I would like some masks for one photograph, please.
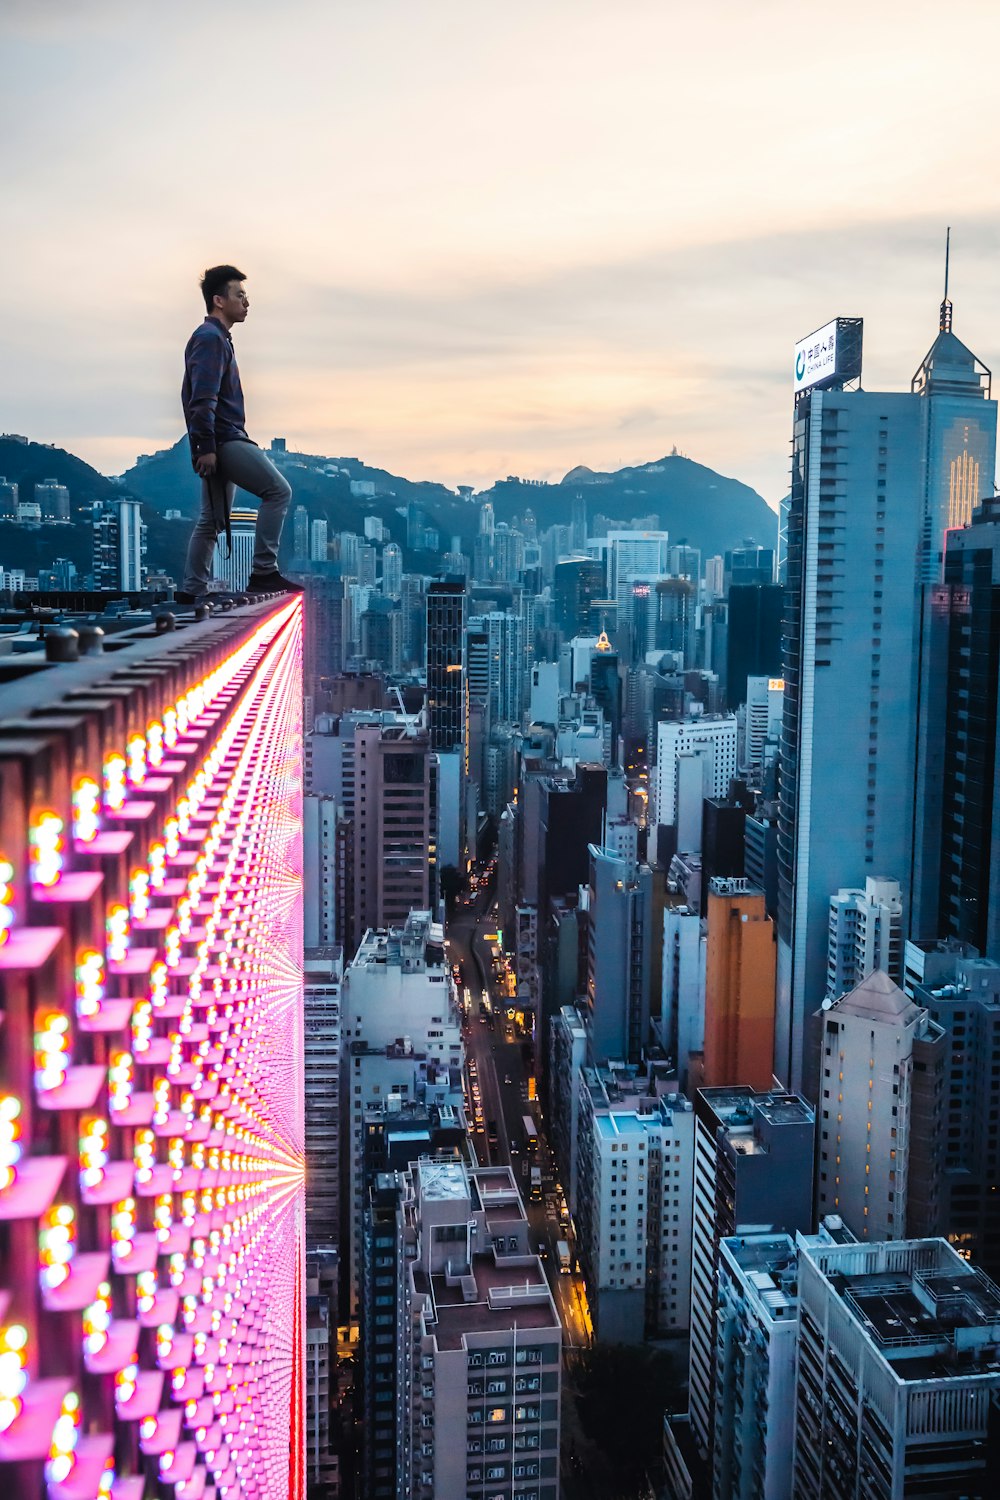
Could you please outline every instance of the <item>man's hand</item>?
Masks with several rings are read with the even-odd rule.
[[[198,474],[204,479],[208,479],[215,473],[217,465],[217,455],[213,453],[200,454],[195,461],[195,467]]]

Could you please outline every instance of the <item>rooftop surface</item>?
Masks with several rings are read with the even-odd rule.
[[[1000,1385],[1000,1290],[983,1272],[963,1261],[945,1241],[932,1240],[863,1246],[834,1246],[827,1250],[807,1251],[857,1324],[900,1381],[947,1379],[971,1375],[989,1376]]]
[[[659,1115],[649,1115],[645,1121],[632,1112],[614,1110],[609,1113],[602,1113],[595,1116],[596,1125],[599,1133],[605,1138],[612,1139],[626,1137],[645,1139],[647,1124],[659,1123]]]
[[[458,1161],[441,1161],[429,1159],[422,1159],[419,1164],[420,1184],[421,1197],[425,1200],[457,1200],[470,1197],[469,1179],[464,1164]]]
[[[444,1275],[435,1273],[432,1278],[433,1292],[439,1321],[434,1331],[440,1349],[458,1349],[467,1334],[496,1333],[514,1329],[560,1329],[560,1323],[539,1261],[534,1257],[515,1257],[494,1261],[492,1255],[484,1254],[474,1257],[472,1268],[476,1286],[476,1300],[466,1301],[462,1285],[448,1286]],[[511,1305],[491,1305],[491,1295],[495,1303]]]

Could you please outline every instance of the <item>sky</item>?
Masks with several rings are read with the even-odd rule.
[[[205,265],[230,261],[246,271],[251,315],[236,335],[251,435],[310,452],[354,457],[412,478],[483,486],[508,474],[556,480],[577,463],[608,470],[679,452],[755,486],[773,506],[786,490],[793,343],[837,315],[865,317],[865,387],[904,390],[937,330],[946,226],[951,225],[955,331],[1000,376],[1000,190],[993,95],[1000,22],[997,0],[844,0],[830,8],[789,0],[614,0],[213,0],[2,0],[0,7],[0,428],[64,446],[110,474],[179,438],[183,344],[203,314],[197,279]]]

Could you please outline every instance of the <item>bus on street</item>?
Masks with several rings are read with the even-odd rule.
[[[556,1256],[561,1274],[570,1274],[572,1269],[572,1259],[569,1245],[566,1240],[558,1240],[556,1244]]]
[[[525,1141],[525,1148],[528,1153],[533,1154],[537,1151],[538,1141],[537,1130],[531,1115],[526,1115],[522,1117],[522,1123]]]

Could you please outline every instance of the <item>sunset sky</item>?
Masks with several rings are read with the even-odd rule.
[[[0,7],[2,219],[0,234],[0,428],[68,447],[108,473],[179,437],[182,345],[202,314],[196,279],[205,264],[230,259],[246,270],[252,312],[237,337],[252,436],[324,454],[353,455],[408,476],[481,486],[508,473],[555,479],[578,462],[605,469],[680,451],[753,485],[774,505],[786,486],[793,342],[837,314],[865,317],[865,385],[904,389],[936,331],[946,225],[952,225],[955,332],[1000,373],[1000,200],[995,99],[1000,10],[996,0],[845,0],[831,8],[796,1],[562,0],[215,0],[4,0]]]

